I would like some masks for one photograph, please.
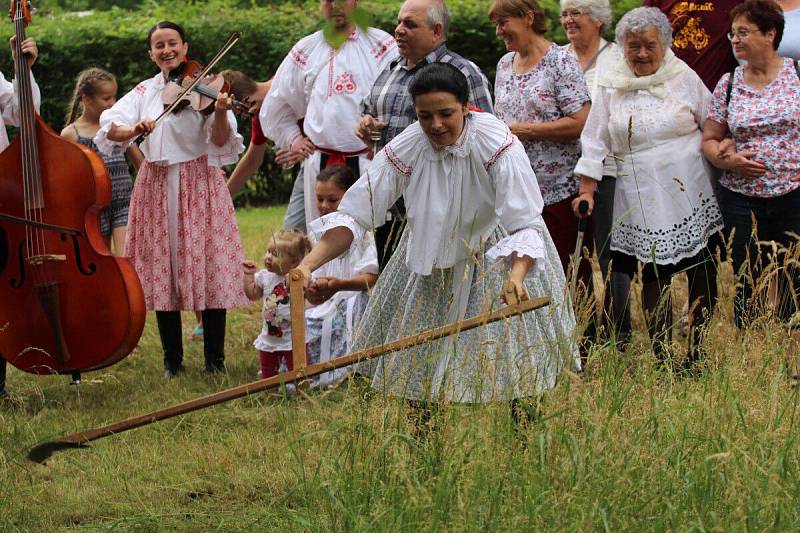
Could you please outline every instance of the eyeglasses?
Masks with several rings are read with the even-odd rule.
[[[560,14],[560,18],[562,19],[566,19],[571,18],[575,19],[585,14],[586,13],[580,10],[574,9],[572,10],[566,10],[561,12]]]
[[[761,31],[757,29],[751,30],[746,29],[742,29],[735,32],[731,31],[727,33],[727,37],[731,42],[736,36],[741,40],[746,40],[751,34]]]

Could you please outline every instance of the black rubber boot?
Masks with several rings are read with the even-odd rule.
[[[224,360],[225,358],[224,352],[226,321],[226,309],[208,309],[201,312],[204,331],[204,347],[205,371],[211,373],[225,373],[225,368]]]
[[[183,351],[182,340],[181,319],[179,311],[156,311],[157,324],[164,354],[164,377],[170,379],[183,370]]]

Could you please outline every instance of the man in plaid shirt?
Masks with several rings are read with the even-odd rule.
[[[400,8],[395,34],[395,39],[400,56],[379,74],[370,92],[362,103],[362,115],[356,133],[369,146],[381,148],[417,120],[415,109],[407,88],[413,76],[422,66],[435,62],[451,63],[466,76],[470,86],[470,104],[488,113],[493,111],[488,81],[479,68],[472,62],[447,49],[446,41],[450,20],[450,12],[443,0],[406,0]],[[404,212],[401,199],[387,216],[387,223],[376,230],[375,235],[381,269],[387,264],[401,233],[398,223]],[[372,131],[381,132],[381,139],[373,144],[371,137]]]

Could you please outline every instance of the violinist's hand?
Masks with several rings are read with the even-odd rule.
[[[23,53],[26,57],[29,68],[34,64],[38,56],[38,50],[35,41],[32,37],[27,37],[22,43],[21,48]],[[12,57],[16,60],[16,51],[15,46],[16,40],[16,36],[11,36],[10,42],[12,53]]]
[[[301,153],[295,153],[288,149],[279,149],[275,155],[275,162],[280,165],[284,168],[288,168],[293,166],[299,163],[304,160],[306,156]]]
[[[144,119],[136,124],[133,128],[132,132],[129,138],[134,138],[140,135],[146,136],[150,134],[154,129],[156,124],[154,119]]]
[[[227,93],[219,92],[215,104],[215,111],[219,114],[224,114],[232,108],[232,99]]]
[[[357,124],[356,135],[368,146],[372,146],[371,133],[374,131],[380,131],[387,127],[385,123],[380,121],[371,115],[363,115]]]

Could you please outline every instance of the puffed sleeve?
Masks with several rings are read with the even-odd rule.
[[[298,62],[298,58],[306,56],[299,53],[299,42],[290,52],[280,65],[276,73],[270,90],[262,105],[259,115],[259,119],[263,133],[279,147],[288,148],[294,140],[301,136],[302,132],[298,124],[298,120],[304,117],[308,102],[305,87],[305,77],[304,70]]]
[[[212,133],[215,114],[212,112],[205,120],[204,127],[206,134],[206,141],[208,145],[208,165],[214,167],[220,167],[237,163],[240,153],[244,151],[243,137],[237,131],[238,126],[235,116],[232,111],[228,111],[226,115],[230,126],[230,133],[225,145],[219,146],[212,142]]]
[[[611,139],[608,126],[609,118],[609,105],[610,89],[598,86],[587,120],[580,138],[582,155],[575,168],[575,174],[585,176],[600,181],[603,175],[603,163],[606,157],[611,151]]]
[[[308,228],[310,237],[315,244],[321,240],[325,232],[335,227],[347,227],[353,235],[353,239],[350,249],[346,252],[347,264],[351,265],[351,272],[347,275],[355,275],[365,273],[379,273],[379,268],[376,247],[373,234],[355,221],[351,216],[337,211],[316,219],[311,222]]]
[[[94,138],[94,142],[100,151],[108,155],[112,153],[115,147],[120,147],[123,153],[131,143],[133,139],[125,142],[119,142],[108,139],[108,133],[116,126],[135,126],[141,119],[143,102],[146,89],[145,83],[140,83],[112,106],[100,115],[100,128]]]
[[[270,289],[275,285],[274,281],[276,275],[269,271],[265,269],[261,269],[256,273],[254,277],[254,281],[255,285],[265,291]]]
[[[411,169],[406,167],[397,157],[389,145],[376,156],[368,169],[355,184],[348,189],[339,206],[339,213],[348,215],[362,227],[369,231],[384,225],[387,212],[403,193],[407,186],[411,173]]]
[[[351,246],[351,252],[354,258],[353,265],[354,274],[362,274],[366,273],[379,274],[379,266],[377,254],[377,249],[372,232],[367,232],[362,238],[354,242]]]
[[[3,124],[14,126],[19,126],[20,120],[20,109],[19,105],[17,81],[8,82],[0,72],[0,111],[2,111]],[[38,114],[40,107],[41,99],[40,90],[31,72],[31,91],[35,110]]]
[[[496,193],[495,210],[503,227],[509,232],[508,236],[502,239],[487,251],[487,258],[491,261],[527,256],[535,260],[535,267],[529,273],[543,271],[545,255],[542,234],[546,229],[541,215],[544,205],[535,175],[523,146],[516,137],[512,137],[512,141],[506,148],[500,148],[505,151],[493,162],[488,174],[494,179]]]

